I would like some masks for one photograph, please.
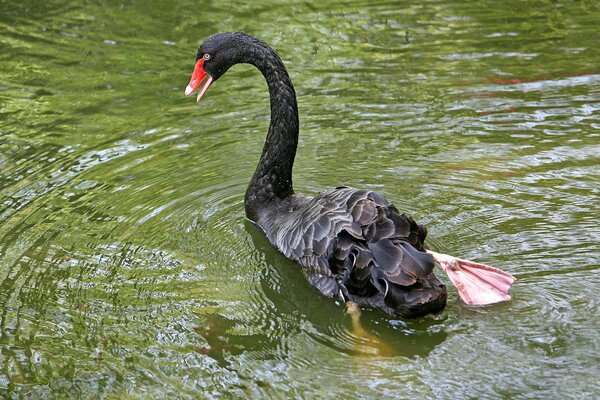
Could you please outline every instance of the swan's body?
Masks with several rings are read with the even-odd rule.
[[[409,317],[421,315],[442,309],[446,302],[446,289],[432,273],[434,265],[433,257],[424,251],[425,229],[419,226],[410,218],[400,214],[397,209],[376,192],[345,187],[340,187],[319,194],[312,198],[294,195],[283,201],[255,221],[265,233],[269,241],[287,257],[296,261],[307,269],[309,281],[325,295],[329,297],[341,295],[344,299],[382,309],[391,314]]]
[[[426,229],[403,214],[376,192],[345,187],[340,187],[309,197],[295,194],[292,185],[292,169],[297,146],[299,127],[295,91],[282,61],[274,51],[261,41],[242,33],[220,33],[209,37],[198,49],[196,68],[186,91],[187,96],[201,85],[198,101],[205,94],[209,86],[236,63],[249,63],[255,65],[262,73],[268,84],[271,108],[271,122],[260,161],[247,189],[245,200],[246,215],[263,231],[270,243],[286,256],[305,267],[311,284],[328,297],[340,296],[345,300],[378,308],[397,316],[414,317],[436,312],[444,308],[447,296],[446,289],[433,274],[434,261],[440,259],[437,254],[425,250]],[[500,292],[500,300],[506,300]]]

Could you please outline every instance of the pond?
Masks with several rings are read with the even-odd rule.
[[[176,1],[134,2],[7,1],[0,5],[0,397],[13,398],[597,398],[600,394],[600,270],[600,63],[599,4],[595,1],[368,2],[359,0],[296,3],[270,0],[249,3]],[[262,75],[249,65],[236,66],[217,82],[199,104],[182,94],[192,72],[198,43],[214,32],[234,30],[249,32],[273,46],[283,58],[297,90],[301,126],[300,143],[294,169],[295,191],[309,194],[340,185],[376,189],[428,228],[430,248],[499,267],[517,276],[512,302],[483,308],[467,308],[451,287],[447,308],[438,315],[401,321],[374,310],[363,310],[359,329],[338,301],[323,297],[307,283],[304,271],[278,253],[244,217],[243,195],[257,163],[269,120],[268,92]]]

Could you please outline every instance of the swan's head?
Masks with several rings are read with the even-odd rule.
[[[189,96],[200,86],[197,98],[198,102],[204,95],[212,83],[224,74],[229,68],[235,64],[245,62],[252,62],[252,57],[257,55],[253,52],[254,46],[258,40],[246,34],[239,32],[229,32],[225,33],[218,33],[211,36],[200,45],[196,57],[196,64],[190,81],[185,90],[185,95]]]

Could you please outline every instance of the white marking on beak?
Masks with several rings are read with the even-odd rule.
[[[188,85],[185,90],[185,95],[187,96],[191,95],[194,90],[190,85]]]
[[[209,75],[208,77],[197,96],[197,102],[199,102],[202,98],[213,81],[213,77]]]

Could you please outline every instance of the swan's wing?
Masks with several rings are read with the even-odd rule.
[[[349,298],[360,303],[365,303],[384,309],[393,314],[401,314],[406,316],[439,310],[445,305],[446,297],[445,289],[433,274],[434,262],[432,256],[424,252],[424,242],[427,232],[423,226],[419,226],[413,219],[401,213],[378,193],[370,191],[358,190],[349,198],[347,205],[348,212],[353,216],[353,220],[358,223],[363,234],[362,239],[355,241],[345,262],[344,273],[348,278],[344,280],[343,286],[347,288]]]
[[[353,299],[360,297],[362,303],[373,301],[381,302],[384,296],[391,307],[413,301],[425,301],[426,294],[417,285],[432,277],[433,257],[422,250],[426,232],[425,228],[417,225],[411,218],[399,213],[397,209],[376,192],[349,188],[338,188],[316,195],[288,213],[280,212],[264,223],[273,225],[265,229],[270,241],[288,257],[297,261],[307,269],[310,282],[324,294],[331,297],[340,294]]]
[[[362,231],[359,225],[353,221],[345,206],[352,192],[341,190],[332,190],[318,195],[313,198],[295,198],[289,210],[284,207],[260,222],[270,242],[286,256],[298,262],[306,268],[309,282],[325,295],[332,298],[340,294],[339,280],[336,272],[329,263],[336,238],[343,231],[361,237]]]

